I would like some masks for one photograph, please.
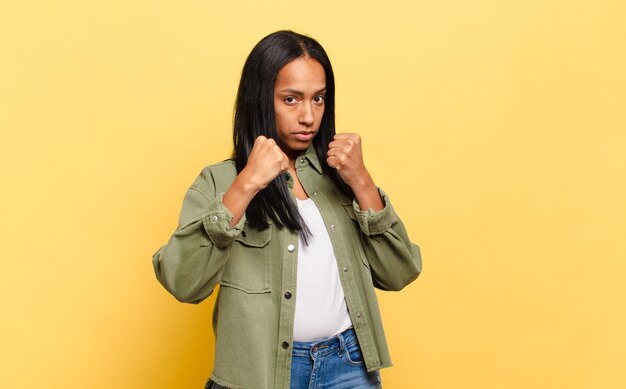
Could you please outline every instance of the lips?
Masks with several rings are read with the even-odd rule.
[[[315,132],[309,131],[300,131],[302,132],[297,132],[293,134],[295,138],[301,141],[307,141],[312,139],[315,134]]]

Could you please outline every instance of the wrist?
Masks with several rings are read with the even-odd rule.
[[[364,170],[363,173],[359,174],[355,180],[349,184],[353,191],[356,192],[367,191],[372,189],[370,188],[375,188],[375,185],[372,179],[367,170]]]
[[[252,197],[257,194],[260,190],[264,189],[267,185],[263,185],[262,183],[256,182],[254,175],[244,168],[236,178],[237,183],[240,188],[244,193],[252,195]]]

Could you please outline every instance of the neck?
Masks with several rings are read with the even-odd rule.
[[[289,168],[295,170],[295,165],[297,158],[303,154],[303,151],[295,150],[283,150],[283,151],[288,158],[289,160]]]

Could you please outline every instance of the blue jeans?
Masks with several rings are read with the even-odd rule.
[[[368,373],[366,369],[354,328],[350,328],[331,338],[308,342],[293,341],[291,377],[291,389],[359,389],[382,388],[378,370]]]
[[[293,341],[291,376],[290,389],[382,389],[379,370],[369,373],[367,372],[354,329],[350,328],[331,338],[308,342]],[[205,389],[219,389],[226,388],[210,380],[206,384]]]

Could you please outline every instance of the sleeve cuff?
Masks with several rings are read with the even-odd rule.
[[[353,201],[353,207],[359,224],[362,231],[368,236],[385,233],[397,220],[397,216],[386,194],[381,188],[377,188],[384,204],[384,209],[375,212],[371,207],[364,211],[360,209],[359,205],[355,197]]]
[[[235,226],[229,227],[233,217],[231,212],[223,203],[224,192],[220,192],[209,204],[207,212],[201,217],[204,228],[213,244],[219,247],[225,247],[231,244],[236,237],[240,235],[246,220],[245,212]]]

